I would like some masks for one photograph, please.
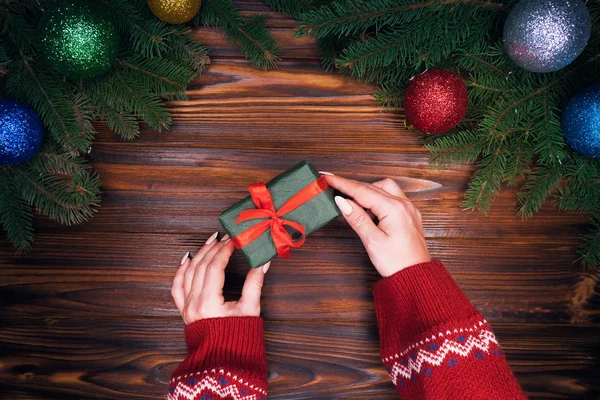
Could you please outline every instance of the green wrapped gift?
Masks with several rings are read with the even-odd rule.
[[[273,179],[266,184],[259,183],[250,185],[249,190],[251,194],[222,213],[219,218],[225,230],[245,256],[252,268],[257,268],[278,255],[282,257],[289,257],[290,247],[299,247],[304,242],[304,238],[339,216],[339,212],[333,198],[333,189],[328,187],[324,178],[320,176],[312,164],[307,161],[303,161]]]

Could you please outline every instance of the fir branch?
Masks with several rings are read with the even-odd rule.
[[[556,197],[555,195],[556,204],[560,210],[574,210],[583,213],[600,213],[600,182],[595,182],[587,187],[582,187],[579,185],[569,185],[559,188]]]
[[[137,7],[128,0],[97,0],[103,3],[104,8],[110,13],[113,20],[121,33],[130,37],[126,43],[131,49],[147,58],[160,57],[169,51],[169,47],[172,31],[168,25],[154,18],[147,19],[143,17],[140,11],[141,7]]]
[[[0,0],[0,9],[4,7],[11,11],[16,13],[23,14],[27,12],[35,12],[39,10],[43,10],[57,1],[55,0],[17,0],[19,1],[11,0]]]
[[[454,134],[435,137],[425,147],[431,152],[432,156],[429,161],[431,165],[440,166],[444,166],[454,164],[463,164],[475,162],[485,149],[486,141],[486,136],[477,130],[462,130]]]
[[[479,84],[473,80],[469,82],[468,81],[468,86],[481,89],[487,91],[492,91],[498,93],[514,93],[517,91],[514,89],[509,89],[496,87],[486,86],[482,84]]]
[[[258,67],[266,69],[276,66],[276,61],[279,60],[278,54],[277,42],[268,31],[266,26],[267,14],[254,14],[245,18],[239,14],[232,0],[204,0],[201,11],[195,20],[195,24],[202,23],[207,26],[218,26],[222,27],[230,42],[240,47],[245,57]]]
[[[529,133],[532,127],[531,123],[524,131],[516,135],[512,135],[507,144],[507,158],[503,179],[510,185],[514,185],[517,183],[517,179],[523,178],[531,173],[531,165],[535,156],[535,152],[529,140]]]
[[[538,211],[544,202],[548,197],[558,186],[563,175],[563,169],[553,164],[543,165],[536,168],[522,188],[518,195],[519,205],[517,209],[517,215],[528,218]]]
[[[10,8],[6,8],[0,7],[0,34],[13,43],[15,47],[19,48],[21,52],[28,54],[30,53],[34,54],[39,52],[40,46],[35,28],[24,18],[24,16],[14,12],[11,12]]]
[[[504,57],[495,57],[495,63],[492,63],[486,60],[485,58],[478,54],[473,54],[476,52],[462,50],[456,58],[457,62],[462,69],[469,71],[478,71],[482,74],[487,69],[494,73],[501,75],[506,75],[506,72],[498,66],[498,59],[502,59]],[[496,49],[496,56],[500,55],[504,55],[502,49]],[[482,72],[482,66],[484,69]],[[490,55],[488,52],[488,56]]]
[[[133,113],[120,110],[119,111],[105,103],[105,110],[109,110],[103,115],[103,119],[106,121],[109,128],[114,131],[125,140],[132,140],[138,137],[140,133],[139,123],[136,117]]]
[[[131,35],[131,40],[132,48],[136,51],[148,58],[156,57],[160,57],[169,50],[169,41],[171,33],[167,25],[159,21],[147,21],[137,24],[132,24],[130,29]]]
[[[600,159],[593,159],[574,153],[568,153],[569,158],[565,164],[565,175],[571,184],[578,185],[589,185],[600,186]]]
[[[9,240],[17,250],[20,253],[30,250],[33,239],[33,228],[31,220],[31,207],[26,203],[23,200],[15,189],[13,179],[14,167],[6,165],[0,165],[0,222]]]
[[[39,212],[65,225],[77,224],[85,221],[92,216],[97,205],[96,193],[99,182],[98,178],[91,177],[79,182],[63,179],[53,175],[40,175],[38,170],[14,169],[15,180],[25,201],[36,208]]]
[[[279,59],[277,42],[268,31],[266,26],[267,14],[255,14],[245,18],[243,24],[236,30],[240,35],[229,33],[234,41],[240,45],[246,57],[256,66],[260,68],[267,69],[275,67],[276,63]]]
[[[202,3],[200,13],[198,13],[194,19],[194,25],[198,26],[202,25],[212,27],[216,27],[220,26],[223,27],[227,25],[234,27],[239,27],[242,22],[243,17],[241,15],[238,11],[233,1],[229,0],[204,0]]]
[[[404,45],[413,32],[410,26],[395,29],[364,41],[357,41],[352,45],[344,49],[342,54],[336,62],[337,68],[347,68],[352,75],[362,76],[366,73],[367,69],[376,68],[383,68],[391,64],[396,63],[400,65],[406,65],[405,59],[409,51],[405,50]]]
[[[113,90],[121,94],[121,99],[116,99],[115,104],[132,111],[138,116],[146,121],[148,125],[159,132],[170,129],[171,118],[167,110],[158,97],[145,88],[138,82],[128,78],[122,74],[119,70],[115,70],[113,77],[108,82],[108,86]]]
[[[379,85],[374,94],[377,104],[381,105],[385,109],[390,110],[400,108],[403,102],[404,98],[404,94],[408,83],[406,79],[401,80],[394,80],[393,83],[387,84],[383,83]]]
[[[172,36],[171,49],[166,56],[186,66],[196,73],[198,73],[208,65],[210,64],[210,60],[207,49],[194,39],[188,27],[172,27]]]
[[[406,87],[411,79],[419,73],[410,68],[398,68],[387,66],[384,67],[371,68],[365,72],[362,76],[354,76],[358,81],[367,83],[376,82],[382,89],[391,88],[398,88],[402,86]]]
[[[341,51],[350,44],[363,39],[358,36],[336,37],[332,35],[317,39],[319,51],[321,55],[321,64],[326,71],[332,71],[338,64],[337,59]]]
[[[0,40],[0,66],[8,65],[10,62],[10,58],[9,58],[5,48],[2,40]]]
[[[195,72],[181,66],[166,59],[147,59],[137,56],[125,57],[117,59],[116,63],[122,70],[122,74],[129,75],[130,80],[136,80],[153,92],[164,98],[171,100],[175,99],[180,100],[187,100],[186,88],[196,74]]]
[[[474,173],[465,193],[465,197],[462,205],[465,210],[473,211],[479,210],[486,214],[500,189],[504,178],[503,173],[506,167],[507,159],[507,153],[503,143],[513,131],[508,131],[493,144],[485,143],[484,147],[495,147],[494,151],[486,153],[477,163],[478,170]]]
[[[487,0],[433,0],[424,2],[416,0],[379,0],[375,1],[363,0],[340,0],[328,5],[324,6],[316,10],[310,10],[302,14],[300,18],[300,26],[296,35],[302,36],[307,35],[320,38],[330,35],[346,36],[374,26],[377,32],[382,26],[395,24],[400,25],[410,23],[422,15],[421,11],[440,5],[467,5],[489,8],[501,9],[504,4]]]
[[[577,261],[579,261],[584,265],[588,267],[596,267],[600,266],[600,213],[596,213],[591,220],[591,226],[589,232],[582,237],[584,242],[577,253],[581,256]]]
[[[10,59],[7,54],[6,51],[5,47],[3,46],[1,40],[0,43],[0,79],[8,73],[8,67],[7,67],[10,62]]]
[[[53,143],[47,143],[39,153],[25,164],[25,167],[34,170],[41,174],[45,174],[69,176],[81,176],[90,173],[90,167],[82,158],[74,158],[68,153]]]
[[[135,115],[127,110],[124,106],[119,109],[115,107],[113,98],[111,96],[112,91],[109,93],[104,89],[108,86],[102,81],[83,86],[83,89],[87,97],[93,101],[94,113],[98,119],[105,120],[109,128],[119,135],[124,139],[129,140],[133,139],[139,136],[139,124]]]
[[[312,9],[318,6],[321,2],[313,0],[265,0],[265,3],[273,9],[277,11],[291,16],[295,18],[300,17],[301,13],[308,9]]]
[[[327,72],[331,72],[336,66],[336,59],[338,55],[339,49],[338,40],[333,36],[329,36],[324,38],[318,39],[318,44],[319,52],[321,56],[321,65]]]

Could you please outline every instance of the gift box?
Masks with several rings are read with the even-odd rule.
[[[320,176],[311,163],[307,161],[303,161],[274,178],[266,184],[258,183],[249,186],[250,195],[223,212],[219,218],[224,229],[244,255],[253,269],[263,265],[276,256],[289,257],[291,248],[301,246],[304,242],[305,237],[318,230],[340,215],[333,198],[333,189],[329,188],[324,178]]]

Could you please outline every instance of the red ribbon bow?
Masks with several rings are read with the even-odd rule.
[[[249,186],[249,192],[254,203],[257,208],[244,211],[241,212],[235,222],[236,224],[250,220],[267,218],[267,219],[245,230],[232,239],[233,243],[239,249],[254,241],[270,228],[274,244],[277,250],[278,256],[285,258],[290,258],[290,247],[301,247],[305,241],[305,228],[300,224],[296,222],[284,219],[282,217],[317,196],[329,187],[324,177],[320,177],[294,195],[276,211],[272,199],[270,192],[264,183],[257,183]],[[286,230],[283,226],[289,226],[300,232],[301,238],[295,241]]]

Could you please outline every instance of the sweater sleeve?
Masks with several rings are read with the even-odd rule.
[[[171,376],[167,400],[215,400],[219,399],[236,400],[267,400],[267,369],[264,342],[263,320],[258,317],[229,317],[202,319],[185,327],[185,333],[188,355]]]
[[[373,288],[380,335],[380,346],[383,362],[401,398],[414,399],[527,399],[511,371],[489,324],[463,294],[439,260],[418,264],[377,282]]]

